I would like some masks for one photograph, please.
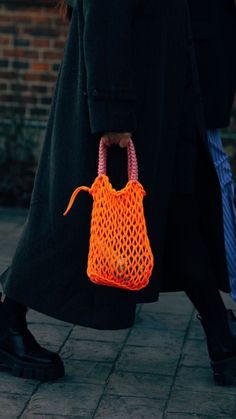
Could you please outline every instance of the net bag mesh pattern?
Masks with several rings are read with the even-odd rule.
[[[143,199],[146,193],[138,178],[137,161],[134,146],[132,141],[129,142],[128,149],[128,166],[129,180],[126,186],[122,189],[118,191],[113,188],[106,173],[106,158],[107,148],[101,138],[99,153],[99,166],[98,175],[93,184],[90,188],[83,186],[76,189],[73,193],[64,215],[67,215],[71,208],[77,195],[81,191],[86,191],[90,193],[93,198],[93,205],[91,222],[89,252],[88,259],[87,274],[91,281],[99,285],[111,286],[136,291],[146,287],[153,270],[154,260],[147,232],[143,206]]]

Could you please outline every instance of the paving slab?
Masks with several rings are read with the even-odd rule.
[[[175,347],[178,352],[183,344],[183,334],[182,334],[175,330],[173,331],[164,331],[160,332],[160,330],[153,329],[153,330],[141,328],[134,327],[129,336],[127,340],[128,345],[136,346],[155,347],[160,348],[164,350]]]
[[[205,338],[203,330],[200,324],[200,321],[195,317],[194,317],[191,322],[190,327],[188,333],[188,337],[189,339],[198,340],[205,340]]]
[[[53,341],[53,345],[60,347],[65,341],[70,333],[71,329],[70,327],[65,326],[49,324],[31,324],[30,326],[30,330],[31,330],[33,334],[37,335],[37,339],[41,345],[46,346],[51,345]]]
[[[83,327],[78,326],[73,329],[71,336],[71,339],[80,340],[80,339],[85,340],[101,341],[106,342],[116,342],[120,343],[124,342],[127,337],[129,333],[129,329],[111,331],[91,329]]]
[[[212,371],[210,367],[192,367],[180,366],[177,373],[173,390],[186,390],[197,391],[201,392],[202,391],[209,392],[221,395],[225,393],[226,394],[230,394],[234,396],[236,395],[236,390],[235,386],[223,387],[214,385],[213,376]]]
[[[215,416],[207,415],[208,416],[202,415],[191,414],[179,413],[181,414],[175,413],[167,413],[164,417],[163,419],[200,419],[215,419]],[[225,416],[217,416],[217,419],[233,419],[232,416],[227,416],[223,415]]]
[[[17,238],[15,236],[14,239],[10,240],[9,242],[5,241],[1,241],[0,244],[0,253],[2,258],[7,259],[11,259],[14,254],[14,252],[16,245]],[[14,246],[13,244],[14,241]]]
[[[200,391],[188,391],[174,390],[168,404],[167,409],[167,413],[177,413],[179,414],[186,413],[194,415],[199,415],[212,416],[216,418],[225,416],[234,415],[235,411],[235,396],[228,394],[215,394],[210,392]]]
[[[102,419],[106,418],[115,419],[162,419],[163,410],[165,405],[165,401],[158,399],[143,398],[131,397],[125,397],[117,396],[107,395],[103,397],[101,402],[94,417],[96,419]]]
[[[206,341],[194,340],[192,340],[188,339],[183,349],[182,354],[180,365],[190,366],[197,367],[208,367],[209,365],[209,357],[208,357]]]
[[[55,414],[57,415],[51,414],[36,414],[31,412],[29,413],[25,412],[21,417],[21,419],[93,419],[93,415],[89,414],[77,415],[65,415]]]
[[[107,386],[104,393],[111,395],[115,395],[125,397],[151,398],[162,399],[167,399],[169,395],[172,383],[172,380],[170,376],[163,376],[151,374],[135,373],[119,371],[115,371],[111,376]]]
[[[113,368],[113,363],[111,362],[84,361],[76,361],[71,359],[68,361],[64,361],[66,375],[64,379],[62,379],[63,382],[76,383],[83,383],[100,384],[105,385],[107,382]]]
[[[183,314],[187,315],[192,313],[193,311],[193,306],[191,302],[190,302],[185,294],[181,292],[178,292],[174,293],[164,293],[159,296],[159,298],[158,302],[146,304],[143,305],[143,310],[153,312],[163,313],[170,314]]]
[[[103,387],[98,385],[77,383],[76,384],[66,383],[48,383],[40,386],[36,394],[32,397],[30,402],[28,405],[23,417],[31,418],[31,415],[63,415],[73,418],[74,416],[79,417],[90,418],[97,406],[101,397],[103,391]]]
[[[9,395],[27,396],[31,396],[31,395],[35,390],[38,385],[38,382],[34,380],[24,379],[16,377],[13,378],[9,373],[8,369],[2,365],[0,365],[0,395],[5,394]],[[0,413],[1,411],[1,403],[0,405]]]
[[[24,395],[15,394],[3,393],[1,391],[0,398],[0,418],[5,419],[15,419],[19,417],[24,409],[25,406],[28,401],[28,397]]]
[[[121,354],[116,364],[116,369],[123,371],[145,373],[151,373],[163,375],[172,376],[175,374],[176,368],[178,363],[179,355],[175,348],[169,348],[164,351],[160,349],[152,347],[138,347],[126,345]]]
[[[11,257],[5,258],[5,257],[2,259],[0,259],[0,275],[4,272],[6,271],[9,266],[11,262]],[[0,287],[2,290],[1,286]]]
[[[33,310],[29,310],[27,314],[27,322],[30,324],[36,323],[37,324],[45,324],[63,326],[72,327],[71,323],[69,323],[59,320]]]
[[[110,362],[114,362],[121,348],[121,344],[119,343],[108,342],[92,341],[93,340],[88,341],[69,339],[65,344],[63,348],[60,353],[60,354],[64,360],[82,360],[91,361]]]
[[[190,321],[190,315],[171,314],[167,313],[151,312],[146,309],[147,304],[145,304],[141,311],[137,314],[135,328],[138,327],[148,329],[153,328],[151,329],[156,329],[161,331],[174,330],[185,331]]]

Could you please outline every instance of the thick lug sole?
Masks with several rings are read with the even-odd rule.
[[[48,365],[36,363],[29,363],[22,361],[18,358],[0,349],[0,366],[6,366],[10,371],[13,376],[29,379],[34,379],[42,382],[51,381],[64,377],[65,373],[64,368],[62,361],[58,362],[54,364]]]
[[[231,385],[236,384],[236,357],[232,357],[224,360],[215,362],[211,362],[211,365],[213,370],[214,380],[217,385],[223,386],[227,386]]]

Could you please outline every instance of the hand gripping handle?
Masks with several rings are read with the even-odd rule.
[[[134,181],[138,180],[138,165],[136,153],[133,141],[130,139],[127,147],[128,161],[128,179],[130,180],[134,180]],[[105,144],[102,137],[100,141],[99,148],[99,154],[98,171],[98,175],[106,175],[107,173],[107,151],[108,147]]]

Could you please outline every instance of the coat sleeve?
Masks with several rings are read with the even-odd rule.
[[[83,6],[84,18],[84,52],[87,77],[87,94],[89,110],[90,124],[92,133],[105,132],[133,132],[136,128],[135,105],[136,94],[135,93],[133,75],[134,73],[132,51],[132,24],[137,0],[84,0]]]

